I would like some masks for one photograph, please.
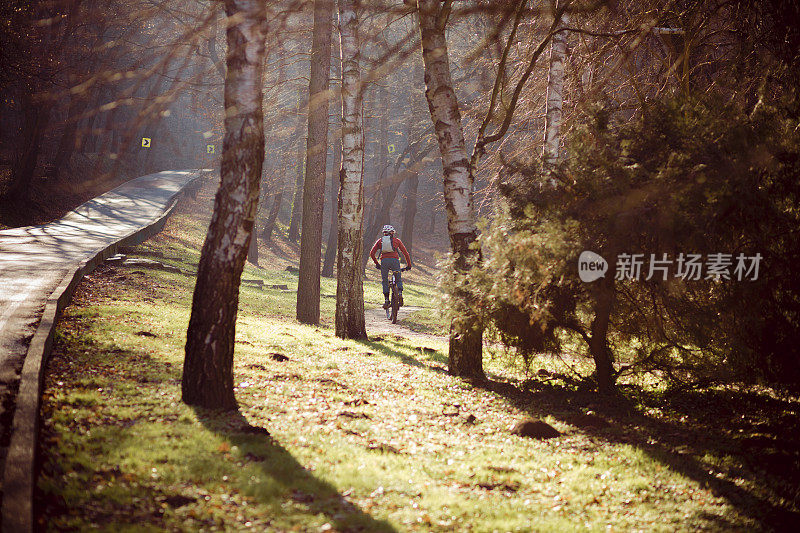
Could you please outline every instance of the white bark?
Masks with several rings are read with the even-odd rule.
[[[343,338],[366,338],[364,312],[362,270],[362,239],[364,207],[363,180],[364,146],[363,120],[359,65],[358,0],[339,0],[339,29],[341,42],[342,82],[342,157],[340,176],[337,264],[337,299],[335,321],[336,335]]]
[[[259,0],[226,0],[225,7],[229,23],[226,33],[228,46],[225,86],[225,133],[221,166],[221,183],[215,199],[213,215],[201,254],[188,329],[182,383],[182,398],[185,403],[209,408],[230,410],[237,407],[233,389],[233,355],[240,280],[254,226],[264,154],[264,136],[262,107],[263,70],[267,29],[265,4]]]
[[[470,245],[476,240],[478,233],[476,225],[473,198],[473,178],[466,149],[458,102],[453,88],[444,29],[450,4],[440,9],[440,0],[418,0],[419,17],[426,87],[426,95],[442,159],[444,174],[444,195],[448,219],[448,228],[452,251],[455,257],[455,268],[460,272],[466,272],[479,258],[479,253]],[[454,375],[481,380],[485,378],[482,366],[482,331],[476,327],[477,319],[468,311],[464,311],[460,317],[451,323],[449,350],[449,372]],[[468,296],[457,293],[456,298],[463,301]]]
[[[559,158],[560,138],[560,128],[562,121],[562,114],[564,79],[564,71],[567,43],[567,31],[562,30],[554,34],[551,42],[550,59],[546,104],[546,117],[543,162],[545,170],[551,170],[557,163]],[[568,15],[564,13],[558,26],[559,29],[566,27],[568,23]]]
[[[426,95],[441,154],[444,171],[444,194],[448,218],[448,227],[452,242],[455,235],[473,234],[477,233],[473,199],[473,179],[470,172],[458,102],[453,88],[444,29],[438,27],[439,17],[439,0],[418,0],[426,86]]]

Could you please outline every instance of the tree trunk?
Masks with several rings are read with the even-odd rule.
[[[233,353],[240,280],[254,226],[264,154],[264,138],[262,104],[263,69],[267,23],[265,4],[260,0],[225,0],[225,9],[231,23],[226,30],[228,47],[224,100],[226,112],[220,187],[217,193],[211,223],[203,246],[193,298],[191,315],[188,328],[182,384],[182,400],[188,404],[208,408],[232,410],[237,408],[233,387]]]
[[[55,178],[58,179],[69,163],[76,147],[76,134],[79,120],[76,118],[83,114],[88,104],[88,100],[82,95],[75,94],[71,98],[64,126],[54,160]]]
[[[406,181],[407,185],[403,205],[403,214],[404,216],[402,228],[402,240],[409,254],[412,254],[413,244],[414,221],[417,211],[417,193],[419,182],[418,172],[414,172],[410,178]]]
[[[288,239],[293,242],[297,242],[299,238],[299,230],[301,222],[301,203],[303,184],[304,171],[305,143],[300,139],[303,129],[307,123],[304,118],[308,101],[308,94],[303,92],[302,99],[297,103],[296,122],[295,129],[292,135],[286,150],[288,153],[293,143],[297,143],[297,156],[295,168],[296,172],[295,184],[290,213]]]
[[[304,185],[304,160],[306,153],[302,142],[298,141],[296,169],[297,170],[295,185],[288,236],[289,241],[295,242],[299,239],[302,213],[302,197]]]
[[[272,205],[262,233],[262,239],[268,242],[272,242],[272,236],[276,223],[277,218],[281,207],[283,192],[281,188],[274,196]]]
[[[341,41],[342,83],[342,160],[340,178],[337,268],[337,294],[335,320],[335,335],[341,338],[367,339],[365,325],[363,287],[361,260],[364,206],[363,183],[364,148],[363,118],[360,83],[358,17],[359,0],[339,0],[339,30]]]
[[[367,226],[368,230],[364,233],[364,252],[362,256],[362,268],[366,266],[368,259],[368,253],[373,244],[373,237],[376,233],[375,228],[389,223],[389,214],[384,209],[388,202],[390,208],[398,189],[388,190],[380,186],[380,182],[386,178],[388,161],[388,118],[391,112],[389,108],[390,99],[388,90],[379,87],[372,100],[376,105],[378,116],[378,142],[374,145],[373,156],[374,178],[379,192],[370,198],[370,214],[366,216],[368,222]]]
[[[380,113],[379,126],[379,139],[377,149],[377,156],[376,179],[380,181],[386,178],[388,161],[388,140],[389,118],[391,112],[389,91],[382,87],[379,91],[379,107],[378,112]]]
[[[413,243],[414,222],[417,211],[417,194],[419,182],[419,175],[416,168],[410,168],[412,174],[406,181],[406,186],[402,210],[403,214],[402,229],[401,233],[403,242],[410,255],[412,253]],[[406,134],[409,141],[415,138],[414,131],[414,125],[416,121],[416,117],[414,113],[414,101],[412,97],[414,93],[409,91],[408,109],[406,129]]]
[[[330,177],[331,187],[329,195],[329,228],[322,268],[321,275],[330,278],[334,277],[338,239],[338,203],[339,181],[341,167],[342,153],[341,132],[336,126],[333,130],[338,132],[333,141],[333,161]],[[331,90],[333,94],[341,90],[341,55],[339,30],[337,21],[335,37],[332,41],[331,72],[331,81],[339,86]],[[332,109],[335,119],[334,123],[341,123],[341,105],[333,100]],[[338,8],[336,15],[338,22]]]
[[[315,0],[314,9],[314,30],[311,57],[311,68],[309,88],[309,112],[305,183],[303,187],[303,206],[296,316],[301,323],[318,325],[320,316],[320,278],[322,231],[325,188],[328,128],[330,67],[333,6],[333,0]]]
[[[423,160],[435,146],[431,145],[423,148],[421,143],[417,142],[409,145],[399,157],[394,166],[395,174],[384,179],[377,186],[382,188],[372,196],[380,199],[380,203],[373,210],[374,216],[367,226],[367,230],[363,237],[363,249],[362,270],[365,266],[369,258],[368,254],[376,238],[380,235],[382,226],[389,223],[389,215],[398,192],[401,186],[406,180],[418,175]],[[403,170],[398,171],[403,160],[407,161]]]
[[[54,69],[59,67],[68,42],[74,35],[74,29],[80,19],[81,2],[68,2],[61,6],[51,3],[31,3],[33,20],[51,22],[37,29],[27,28],[22,30],[28,32],[33,39],[37,39],[42,50],[53,50],[52,63],[46,62],[37,65],[37,75],[29,81],[29,87],[23,86],[22,103],[25,116],[22,141],[22,152],[12,168],[11,183],[5,197],[13,201],[25,201],[29,199],[29,195],[40,153],[42,140],[51,118],[53,103],[46,101],[39,95],[51,87],[57,75]]]
[[[543,165],[546,171],[552,170],[558,162],[560,142],[559,133],[562,120],[562,113],[564,78],[564,67],[567,44],[567,31],[559,31],[554,34],[551,42],[550,59],[546,103],[546,111],[545,132],[543,156]],[[568,15],[563,13],[558,28],[565,28],[568,24]]]
[[[31,93],[27,91],[22,96],[22,100],[24,116],[22,140],[22,152],[16,161],[12,170],[12,179],[11,184],[6,194],[7,198],[13,202],[22,202],[28,200],[41,147],[42,138],[50,117],[50,107],[35,101]]]
[[[254,217],[254,224],[249,246],[248,245],[247,262],[259,267],[258,241],[255,221],[259,220],[258,219],[258,204],[261,202],[257,202],[256,213]]]
[[[381,199],[374,211],[374,217],[371,223],[367,226],[367,230],[363,237],[362,272],[365,267],[369,259],[368,254],[375,241],[379,235],[381,230],[384,225],[389,223],[389,214],[400,187],[404,180],[398,180],[377,195]]]
[[[479,258],[479,253],[471,247],[478,234],[476,225],[473,198],[473,178],[466,149],[458,102],[453,88],[445,36],[447,14],[440,9],[439,0],[418,0],[420,30],[425,71],[426,95],[442,159],[444,178],[444,196],[446,207],[451,248],[455,258],[456,275],[464,275]],[[485,376],[482,367],[482,332],[468,302],[464,302],[462,314],[451,322],[449,349],[449,370],[451,374],[467,378],[483,380]],[[456,300],[466,300],[466,295],[456,293]]]
[[[378,92],[371,83],[366,82],[362,90],[364,94],[362,95],[364,119],[365,151],[365,161],[364,166],[365,186],[367,187],[373,182],[377,182],[378,178],[376,170],[377,166],[377,154],[376,149],[377,143],[371,139],[377,129],[376,125],[375,109],[377,105]],[[367,203],[369,199],[365,197],[365,220],[371,220],[373,206]]]
[[[613,392],[615,388],[615,373],[613,365],[613,357],[607,342],[607,336],[615,293],[613,276],[607,276],[600,281],[596,288],[596,292],[593,296],[595,316],[591,325],[590,352],[595,363],[598,391],[605,394]]]
[[[329,199],[330,213],[330,227],[325,252],[321,275],[325,277],[332,277],[334,272],[334,266],[336,258],[338,235],[337,225],[338,211],[338,202],[339,178],[341,167],[342,154],[341,141],[334,142],[334,163],[331,175],[331,187]]]

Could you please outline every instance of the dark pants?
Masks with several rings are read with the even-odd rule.
[[[383,293],[388,296],[390,291],[389,285],[388,274],[390,269],[397,272],[396,277],[398,289],[402,292],[403,288],[401,272],[400,260],[397,258],[383,258],[381,261],[381,272]]]

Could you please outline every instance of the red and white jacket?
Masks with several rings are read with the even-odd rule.
[[[407,265],[411,265],[411,261],[410,256],[401,240],[395,237],[392,237],[393,248],[399,250],[403,254],[406,264]],[[379,238],[373,246],[370,252],[370,257],[375,263],[379,263],[376,257],[377,252],[381,249],[382,238]],[[393,250],[389,252],[385,252],[381,251],[380,255],[380,259],[389,258],[395,258],[399,259],[399,254]]]

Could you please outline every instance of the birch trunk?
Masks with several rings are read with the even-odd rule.
[[[230,24],[226,30],[228,47],[224,99],[226,112],[220,184],[208,233],[201,254],[187,335],[182,383],[182,399],[185,403],[213,409],[234,410],[237,406],[233,390],[233,353],[240,280],[253,230],[259,194],[259,185],[264,155],[264,138],[262,104],[263,71],[266,31],[265,4],[260,0],[225,0],[225,8]]]
[[[567,31],[562,30],[555,33],[551,42],[550,59],[546,103],[546,115],[543,157],[543,166],[546,171],[551,171],[558,162],[559,157],[560,139],[559,134],[562,121],[562,113],[564,78],[564,72],[567,44]],[[568,15],[563,12],[558,28],[565,28],[568,24]]]
[[[332,21],[334,0],[314,0],[314,31],[311,56],[311,67],[309,89],[309,111],[305,182],[303,188],[303,210],[302,219],[296,317],[302,323],[318,325],[320,317],[320,277],[322,232],[326,169],[328,128],[330,68]]]
[[[337,246],[338,236],[337,226],[338,208],[339,171],[341,167],[341,160],[342,154],[341,143],[338,139],[334,144],[334,159],[333,170],[331,174],[331,187],[329,199],[330,211],[330,225],[321,274],[324,277],[333,277]]]
[[[329,229],[321,273],[323,277],[333,278],[336,262],[338,235],[338,209],[339,173],[341,166],[342,148],[340,130],[333,141],[333,161],[331,175],[331,188],[329,198]],[[332,40],[332,48],[331,77],[333,83],[340,83],[341,77],[341,59],[340,41],[338,37]],[[334,107],[335,118],[341,123],[341,105]],[[340,84],[333,92],[341,91]],[[338,22],[336,30],[338,36]]]
[[[335,333],[339,338],[366,339],[362,273],[362,239],[364,208],[363,179],[364,149],[363,115],[359,65],[359,39],[358,16],[359,0],[339,0],[339,30],[341,42],[342,84],[342,159],[340,177],[337,267],[337,294],[335,320]]]
[[[444,196],[448,221],[448,231],[457,274],[464,274],[479,258],[479,253],[470,246],[476,240],[478,233],[476,225],[473,198],[473,179],[467,154],[458,103],[453,87],[445,36],[446,14],[442,12],[439,0],[418,0],[419,16],[426,88],[425,92],[441,155],[444,173]],[[449,354],[449,372],[454,375],[479,380],[486,379],[482,367],[482,330],[477,327],[476,319],[469,309],[469,305],[464,305],[462,315],[452,321],[450,331]],[[465,298],[464,294],[456,294],[456,298]]]

